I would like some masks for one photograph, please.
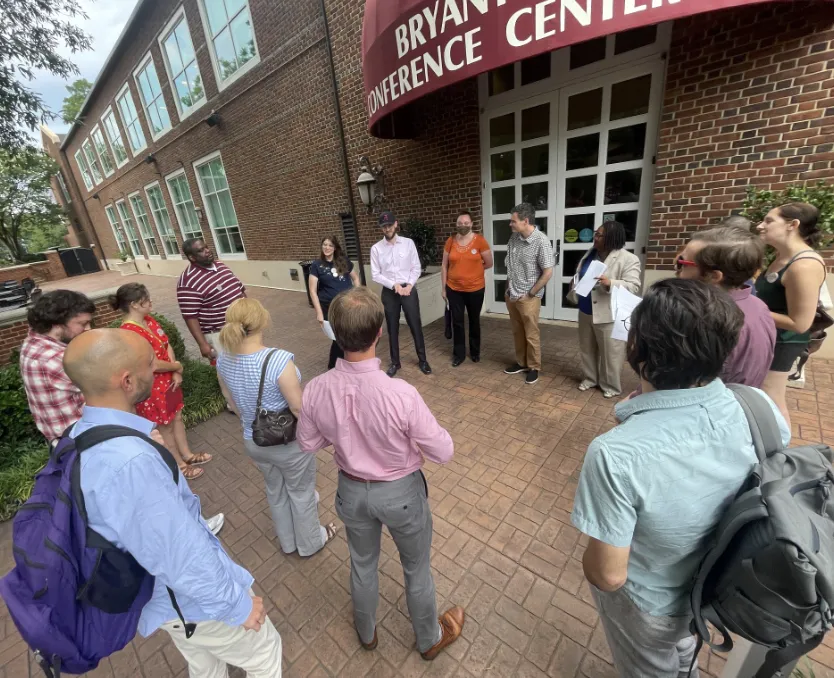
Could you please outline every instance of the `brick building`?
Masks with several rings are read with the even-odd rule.
[[[451,231],[457,209],[471,209],[495,250],[496,267],[488,276],[487,311],[502,313],[509,208],[524,198],[538,206],[540,223],[560,252],[559,266],[547,291],[542,317],[570,320],[576,316],[563,295],[596,225],[613,217],[628,226],[629,246],[644,260],[646,283],[669,274],[675,254],[691,233],[740,208],[747,185],[771,188],[834,176],[834,10],[825,1],[703,3],[699,6],[740,5],[697,14],[696,0],[665,3],[681,15],[673,21],[642,25],[524,58],[411,100],[398,128],[375,125],[378,137],[370,134],[362,62],[363,0],[192,0],[157,2],[140,1],[81,110],[82,119],[56,147],[78,229],[112,264],[122,248],[134,252],[141,272],[174,276],[185,266],[177,248],[183,237],[201,232],[247,284],[302,290],[297,261],[315,256],[322,235],[352,231],[346,216],[357,205],[358,231],[364,256],[379,235],[356,190],[360,155],[384,167],[385,203],[403,218],[419,218],[436,228],[440,244]],[[514,2],[531,16],[558,17],[558,2]],[[631,12],[662,6],[661,0],[623,0]],[[494,5],[486,0],[455,0],[463,13]],[[584,3],[562,3],[562,23]],[[333,75],[338,86],[338,112],[334,100]],[[419,0],[400,4],[423,7]]]

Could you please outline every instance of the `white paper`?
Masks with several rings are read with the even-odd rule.
[[[612,338],[618,340],[627,341],[630,327],[631,314],[643,299],[631,293],[623,287],[616,286],[612,288],[611,297],[611,308],[614,325],[612,331]]]
[[[324,333],[330,340],[335,341],[336,339],[335,335],[329,322],[325,320],[322,326],[322,329]]]
[[[591,261],[585,274],[578,283],[575,288],[575,292],[577,296],[586,297],[590,294],[592,290],[597,283],[597,278],[603,275],[606,270],[606,264],[596,259]]]

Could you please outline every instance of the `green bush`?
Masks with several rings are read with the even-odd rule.
[[[27,500],[31,493],[36,473],[42,469],[49,457],[49,450],[44,438],[31,438],[14,443],[0,445],[0,522],[12,518],[21,504]]]
[[[425,271],[428,265],[437,264],[437,245],[435,228],[418,219],[409,219],[402,228],[402,234],[414,241],[421,264],[422,270]]]
[[[40,435],[29,410],[28,400],[24,389],[19,367],[19,363],[15,361],[14,363],[0,369],[0,440],[5,444],[12,445],[19,441],[35,437]]]
[[[191,427],[210,419],[225,410],[226,402],[220,389],[215,368],[202,361],[186,358],[184,362],[183,381],[183,392],[185,404],[183,411],[183,420],[187,428]]]
[[[774,191],[758,189],[754,187],[748,187],[742,214],[749,219],[754,225],[758,225],[769,211],[774,208],[790,202],[804,202],[812,204],[820,210],[819,227],[823,234],[821,242],[817,245],[817,249],[822,249],[831,245],[834,240],[834,187],[821,181],[815,184],[792,185],[781,191]]]

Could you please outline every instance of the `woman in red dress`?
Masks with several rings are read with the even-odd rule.
[[[165,333],[151,315],[152,304],[147,288],[140,283],[128,283],[120,287],[111,301],[112,308],[125,314],[121,328],[139,334],[151,344],[157,359],[152,394],[148,399],[136,405],[136,413],[156,424],[168,449],[174,456],[184,477],[189,481],[203,476],[204,470],[197,467],[210,461],[213,456],[207,453],[194,454],[190,450],[182,418],[183,398],[181,386],[183,366],[176,358]]]

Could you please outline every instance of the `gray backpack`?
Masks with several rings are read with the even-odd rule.
[[[718,525],[712,546],[700,565],[691,594],[691,603],[694,616],[693,631],[698,637],[698,650],[704,642],[716,651],[727,652],[734,647],[730,632],[771,650],[755,678],[767,678],[819,645],[834,621],[834,500],[830,497],[834,480],[834,453],[828,446],[818,445],[784,449],[775,416],[768,402],[752,388],[733,384],[730,388],[746,414],[759,461]],[[707,621],[723,635],[722,643],[712,643]]]

